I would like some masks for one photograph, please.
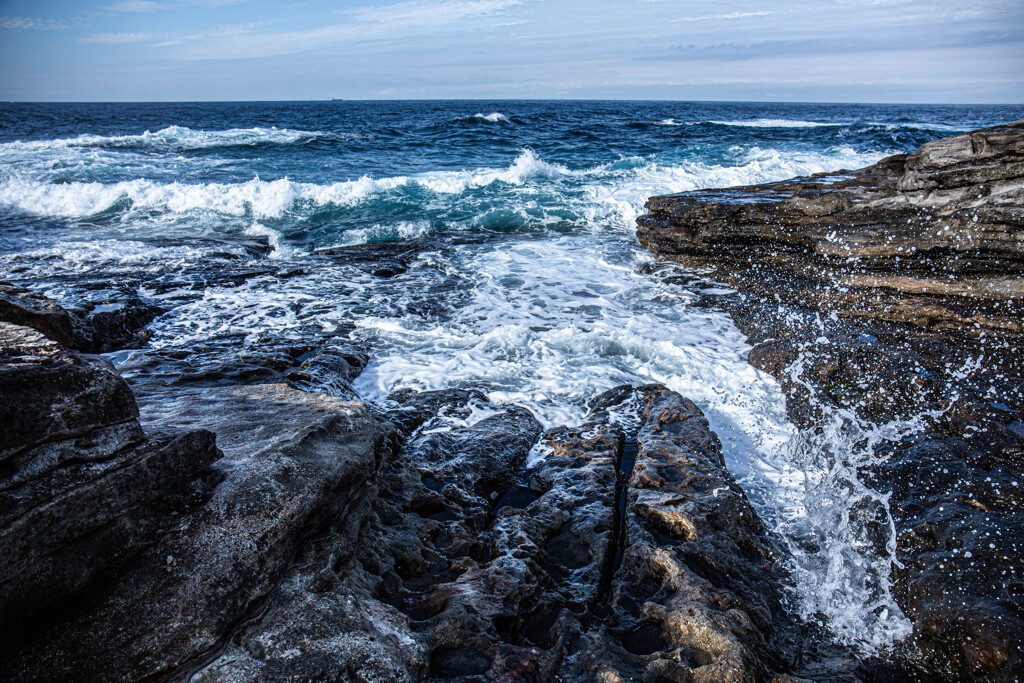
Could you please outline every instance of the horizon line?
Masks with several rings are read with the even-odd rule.
[[[1024,102],[985,102],[971,103],[933,102],[806,100],[699,100],[632,98],[486,98],[457,98],[319,98],[297,99],[237,99],[231,100],[207,99],[185,100],[68,100],[61,99],[49,100],[0,100],[4,104],[247,104],[332,103],[411,102],[614,102],[704,104],[801,104],[869,106],[876,105],[978,107],[1004,106],[1009,107],[1024,107]]]

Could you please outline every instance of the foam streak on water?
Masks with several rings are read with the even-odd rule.
[[[525,404],[548,426],[580,422],[588,399],[614,384],[660,382],[698,402],[722,440],[727,461],[767,520],[791,550],[800,611],[821,616],[841,639],[871,649],[905,633],[905,623],[888,594],[888,563],[893,554],[892,526],[869,546],[849,521],[854,507],[880,506],[887,520],[886,501],[860,483],[857,471],[873,457],[876,441],[902,434],[914,425],[870,426],[837,412],[814,434],[800,434],[787,422],[779,384],[746,363],[747,342],[726,315],[690,305],[696,295],[728,295],[730,291],[691,272],[691,285],[668,284],[642,269],[651,259],[635,242],[635,220],[648,196],[708,187],[737,186],[866,165],[890,153],[914,149],[939,131],[965,129],[1020,117],[1008,111],[866,106],[633,103],[343,103],[155,105],[3,105],[6,127],[0,130],[0,272],[70,303],[123,286],[172,310],[151,324],[153,347],[258,346],[264,339],[302,342],[333,333],[370,350],[372,359],[355,386],[368,399],[381,401],[396,388],[476,387],[495,401]],[[435,240],[406,271],[386,280],[314,252],[316,248],[418,237]],[[269,261],[252,261],[243,239],[266,237],[275,251]]]

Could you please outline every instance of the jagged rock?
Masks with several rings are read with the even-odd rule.
[[[793,624],[782,605],[782,575],[762,523],[725,467],[719,444],[698,407],[658,384],[637,389],[643,423],[638,436],[639,447],[626,494],[623,560],[613,580],[609,624],[587,637],[584,648],[569,659],[570,680],[631,680],[760,681],[774,671],[787,671],[793,654],[781,652],[778,636]]]
[[[396,406],[387,412],[388,419],[402,430],[403,434],[410,435],[425,422],[436,417],[450,417],[463,420],[472,413],[471,404],[484,405],[490,403],[483,393],[475,390],[449,389],[419,392],[412,389],[400,389],[389,395],[388,401]]]
[[[891,659],[915,679],[966,680],[1013,680],[1024,665],[1018,635],[1024,628],[1014,589],[1024,578],[1022,547],[1022,438],[1013,428],[1024,416],[1024,368],[1019,350],[1024,296],[1024,120],[929,143],[913,154],[890,157],[869,168],[752,187],[703,191],[650,199],[650,214],[638,219],[638,237],[652,250],[736,288],[740,294],[703,302],[727,310],[754,346],[748,360],[779,379],[788,397],[787,410],[795,423],[811,430],[839,407],[875,424],[914,419],[918,432],[877,448],[882,462],[861,472],[863,478],[888,497],[897,539],[892,595],[914,623],[914,633]],[[694,277],[659,265],[669,280]],[[864,543],[879,543],[866,525]]]
[[[73,337],[73,326],[70,314],[55,302],[43,295],[7,282],[0,282],[0,321],[32,328],[67,348],[72,347]]]
[[[527,454],[541,431],[541,425],[528,410],[514,406],[462,429],[433,431],[416,437],[408,446],[409,456],[430,469],[431,475],[441,487],[450,481],[464,486],[485,500],[494,500],[510,488],[515,477],[524,467]]]
[[[270,680],[295,674],[327,679],[342,672],[368,680],[563,681],[616,680],[753,680],[788,667],[779,635],[791,622],[779,603],[782,579],[761,524],[724,466],[718,444],[696,406],[661,386],[640,389],[641,404],[630,387],[596,401],[592,423],[545,432],[538,446],[546,455],[528,472],[521,466],[537,432],[518,410],[499,411],[472,391],[399,392],[392,396],[410,434],[404,452],[383,464],[371,510],[362,526],[336,527],[304,555],[264,613],[234,636],[224,654],[199,672],[198,680]],[[611,413],[643,422],[640,456],[630,489],[625,486],[633,466],[620,429],[606,422]],[[689,519],[696,536],[672,539],[649,529],[652,519]],[[478,468],[473,453],[483,452],[500,477]],[[296,638],[304,644],[298,649],[287,647]]]
[[[76,312],[76,324],[74,328],[74,349],[89,353],[108,353],[116,350],[138,348],[144,345],[149,339],[149,335],[144,328],[159,315],[165,312],[163,308],[146,303],[136,298],[132,298],[125,300],[91,304],[85,309]]]

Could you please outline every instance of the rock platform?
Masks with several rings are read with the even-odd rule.
[[[849,410],[868,425],[921,422],[898,439],[878,444],[876,461],[860,471],[863,481],[887,496],[895,531],[894,596],[915,627],[896,657],[914,680],[1017,680],[1024,670],[1020,636],[1024,631],[1020,592],[1024,569],[1024,351],[1024,120],[927,143],[914,153],[886,158],[871,167],[754,186],[652,197],[637,225],[640,242],[664,260],[653,268],[667,280],[690,284],[706,278],[729,287],[733,294],[703,296],[700,304],[728,311],[752,344],[749,362],[776,377],[787,393],[790,419],[810,431],[839,410]],[[865,542],[871,542],[870,523],[865,525]]]

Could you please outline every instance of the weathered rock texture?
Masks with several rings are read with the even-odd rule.
[[[29,328],[0,324],[0,410],[4,425],[0,478],[0,613],[5,645],[0,650],[0,678],[7,680],[137,680],[171,674],[223,646],[233,627],[263,607],[304,545],[328,528],[365,516],[366,485],[395,445],[393,428],[364,405],[275,383],[172,382],[165,376],[135,385],[142,413],[129,386],[105,359],[68,352]],[[331,361],[348,366],[349,353]]]
[[[128,385],[103,358],[74,355],[30,328],[0,323],[0,422],[5,426],[0,439],[0,584],[0,627],[5,644],[22,637],[107,578],[123,569],[124,564],[206,499],[217,478],[208,466],[220,456],[210,432],[194,431],[175,435],[155,433],[146,438],[138,420],[138,409]]]
[[[196,673],[196,681],[278,680],[292,676],[317,679],[383,681],[449,680],[472,681],[758,681],[797,667],[801,635],[781,605],[781,573],[767,535],[745,497],[724,467],[719,445],[696,406],[662,386],[622,387],[596,401],[592,422],[550,430],[539,437],[545,458],[528,470],[524,462],[540,428],[522,409],[500,408],[473,391],[397,392],[389,415],[406,433],[403,453],[384,462],[359,524],[334,528],[303,553],[264,612],[236,632],[221,655]],[[616,404],[642,427],[633,447],[603,409]],[[852,680],[850,662],[837,660],[827,673],[835,680]]]
[[[850,317],[905,323],[922,329],[964,332],[969,328],[990,333],[1021,333],[1020,301],[1024,293],[1024,120],[929,143],[913,154],[891,156],[866,169],[813,176],[760,186],[692,192],[649,199],[649,214],[638,219],[638,236],[644,246],[688,264],[715,269],[716,275],[738,278],[759,294],[784,297],[801,305]],[[785,291],[778,291],[779,277],[787,278]],[[757,272],[764,278],[758,286],[754,281]]]
[[[901,665],[911,678],[957,680],[1015,680],[1024,673],[1020,636],[1024,629],[1019,593],[1024,573],[1024,427],[1024,355],[1020,350],[1024,326],[1024,120],[926,144],[913,154],[888,157],[872,167],[764,185],[650,198],[647,215],[638,220],[638,237],[647,248],[690,269],[656,266],[666,279],[687,283],[709,278],[736,288],[738,295],[705,297],[699,303],[728,310],[754,346],[749,362],[779,378],[787,394],[790,417],[809,430],[838,406],[850,409],[874,424],[925,415],[922,429],[878,449],[885,462],[861,473],[878,490],[891,493],[890,506],[898,537],[893,594],[914,625],[914,635],[902,645]],[[866,543],[877,542],[865,523]]]
[[[762,523],[725,467],[719,443],[699,409],[691,402],[657,384],[639,388],[635,397],[642,421],[635,464],[625,483],[621,556],[612,563],[606,623],[585,637],[586,646],[570,658],[574,680],[760,681],[771,677],[772,672],[792,670],[794,652],[787,652],[782,637],[791,624],[781,602],[782,575]]]

